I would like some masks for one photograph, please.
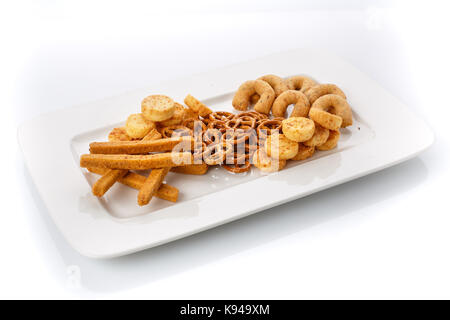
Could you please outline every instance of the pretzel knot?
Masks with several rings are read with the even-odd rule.
[[[233,152],[233,147],[231,144],[227,143],[219,143],[215,144],[207,145],[204,151],[203,152],[203,159],[206,164],[211,165],[218,165],[223,163],[225,158],[230,154]]]
[[[207,128],[205,124],[201,121],[197,119],[187,119],[182,122],[182,126],[183,126],[193,131],[199,130],[202,132],[204,132]]]
[[[257,128],[257,132],[258,136],[260,139],[264,139],[268,136],[274,133],[281,133],[282,121],[280,118],[274,118],[276,119],[262,121]]]
[[[207,145],[213,144],[217,144],[221,142],[222,138],[222,131],[219,129],[207,129],[203,134],[203,140],[206,144]]]
[[[229,112],[225,112],[217,111],[219,112],[214,112],[208,115],[209,120],[212,121],[221,121],[225,122],[233,118],[234,116],[234,114]]]
[[[210,129],[225,129],[226,131],[227,127],[226,122],[221,120],[215,120],[213,121],[209,121],[207,125],[207,128]]]
[[[177,137],[186,136],[193,136],[193,131],[187,127],[182,125],[174,125],[170,126],[162,127],[161,131],[161,135],[165,138]]]
[[[231,129],[251,129],[256,127],[256,119],[250,116],[242,116],[240,117],[231,119],[226,122],[227,127]]]
[[[225,162],[222,166],[229,172],[238,173],[242,173],[250,170],[251,166],[250,159],[252,158],[253,154],[257,148],[257,144],[242,143],[234,146],[234,152],[226,157]]]

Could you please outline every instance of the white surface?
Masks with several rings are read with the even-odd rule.
[[[42,116],[21,125],[18,132],[19,140],[26,164],[35,185],[55,223],[69,243],[81,254],[95,258],[111,258],[150,248],[194,234],[307,195],[317,192],[380,170],[411,158],[429,147],[434,139],[433,134],[424,121],[373,81],[349,64],[335,56],[319,51],[300,49],[276,54],[206,73],[160,84],[73,108],[68,108]],[[295,70],[301,70],[302,74],[313,76],[321,83],[337,83],[347,94],[355,119],[352,126],[343,130],[338,147],[327,152],[318,152],[306,162],[290,162],[283,171],[264,175],[256,168],[243,175],[232,175],[220,168],[213,168],[203,178],[169,173],[166,181],[180,189],[179,201],[175,204],[154,201],[146,207],[136,206],[136,192],[120,186],[109,191],[107,196],[99,200],[91,194],[92,175],[79,168],[79,160],[82,154],[88,153],[90,141],[104,141],[111,130],[121,124],[117,121],[136,111],[142,98],[150,94],[163,93],[180,102],[186,94],[186,84],[190,83],[188,92],[192,92],[212,109],[232,112],[231,102],[235,89],[246,79],[255,79],[262,74],[273,73],[283,77],[291,76]],[[56,149],[59,156],[52,156]]]
[[[448,254],[450,221],[447,186],[450,143],[448,129],[449,108],[447,100],[449,43],[443,40],[450,23],[446,17],[449,7],[445,2],[429,1],[425,4],[381,2],[371,1],[369,5],[348,1],[340,8],[332,1],[318,1],[315,5],[257,4],[242,5],[222,4],[214,9],[180,3],[172,7],[142,6],[127,1],[127,11],[116,5],[32,1],[24,6],[1,8],[0,30],[4,48],[0,54],[2,120],[1,133],[4,150],[1,160],[3,171],[1,189],[3,210],[0,228],[0,249],[2,253],[0,268],[0,297],[75,298],[419,298],[450,298],[450,258]],[[384,171],[179,241],[137,254],[110,261],[96,261],[81,257],[65,243],[51,221],[30,180],[16,142],[16,127],[20,122],[68,104],[77,104],[112,95],[132,89],[296,47],[316,47],[337,53],[371,76],[423,117],[435,131],[436,139],[434,146],[417,158]]]

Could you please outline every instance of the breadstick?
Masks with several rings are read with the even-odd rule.
[[[112,186],[117,180],[123,177],[127,174],[128,170],[117,170],[111,169],[104,175],[98,180],[96,182],[93,186],[92,189],[93,194],[98,197],[102,197]]]
[[[94,142],[90,144],[90,152],[93,154],[143,154],[151,152],[160,152],[171,151],[173,148],[181,143],[191,143],[191,150],[193,145],[194,141],[192,137],[177,137],[173,138],[169,138],[156,140],[124,141],[102,142]],[[188,147],[189,145],[185,146]]]
[[[123,155],[87,154],[82,155],[80,159],[80,167],[97,167],[115,169],[142,170],[157,168],[172,167],[181,166],[193,163],[193,155],[188,152],[181,152],[179,153],[174,152],[170,153],[166,153],[147,155]]]
[[[146,180],[145,176],[133,172],[129,172],[124,176],[117,181],[127,186],[135,189],[140,190]],[[178,189],[170,185],[163,183],[157,191],[154,196],[159,198],[173,202],[177,202],[178,194],[179,193]],[[93,173],[97,174],[104,175],[109,169],[94,167],[89,167],[86,169]]]
[[[208,170],[209,166],[205,163],[201,163],[203,164],[195,164],[183,166],[175,167],[171,169],[172,172],[195,175],[201,175],[205,174]]]
[[[93,186],[92,190],[93,194],[99,197],[103,196],[114,184],[117,180],[125,176],[129,171],[125,169],[109,169]],[[143,140],[156,140],[161,138],[161,135],[155,128],[151,129],[147,135],[143,137]]]
[[[162,183],[164,178],[167,174],[171,168],[162,168],[160,169],[153,169],[150,173],[140,190],[138,196],[138,204],[141,206],[147,205],[155,193],[159,188]]]
[[[189,94],[184,98],[184,103],[193,111],[197,113],[202,117],[204,117],[212,113],[212,110],[205,105],[194,97]]]

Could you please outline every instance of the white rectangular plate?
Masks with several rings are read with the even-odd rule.
[[[128,254],[165,243],[244,217],[251,214],[377,171],[415,156],[433,143],[433,133],[422,120],[410,112],[403,104],[366,76],[352,66],[336,57],[320,51],[296,50],[277,54],[203,74],[165,83],[92,103],[47,114],[26,123],[19,128],[19,139],[30,174],[54,221],[69,243],[82,254],[90,257],[105,258]],[[301,74],[308,75],[323,83],[335,83],[345,92],[354,111],[355,125],[343,130],[338,148],[325,152],[318,152],[307,161],[292,162],[281,172],[265,175],[253,168],[250,173],[233,175],[220,168],[212,168],[204,177],[169,173],[166,181],[180,190],[179,201],[175,204],[154,198],[148,206],[139,207],[136,202],[137,191],[118,184],[111,189],[104,198],[98,199],[91,194],[91,185],[98,177],[79,167],[79,156],[89,151],[88,144],[92,141],[104,141],[111,129],[122,124],[128,115],[140,111],[140,101],[147,95],[161,93],[172,97],[181,102],[187,93],[191,93],[215,110],[232,110],[231,103],[233,93],[242,82],[270,73],[285,76]]]

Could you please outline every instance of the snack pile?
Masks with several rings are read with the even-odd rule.
[[[342,90],[333,84],[319,84],[306,76],[296,76],[286,79],[273,75],[266,75],[257,79],[244,82],[238,89],[232,101],[233,108],[241,112],[236,114],[224,111],[214,111],[189,94],[184,101],[186,107],[163,95],[150,95],[142,101],[141,112],[128,116],[125,127],[115,128],[109,133],[108,142],[94,142],[90,144],[90,153],[82,155],[80,159],[80,166],[101,176],[92,187],[92,193],[100,198],[117,182],[139,190],[137,202],[142,206],[148,204],[153,196],[176,203],[178,196],[178,189],[165,183],[164,180],[169,171],[184,174],[202,175],[208,171],[209,166],[220,166],[230,172],[239,174],[249,171],[253,165],[263,172],[274,172],[284,169],[288,160],[300,161],[310,157],[318,150],[331,150],[337,146],[340,135],[339,129],[352,125],[352,111]],[[287,107],[294,104],[291,114],[286,118]],[[151,170],[148,175],[142,175],[141,170]],[[248,110],[253,105],[255,110]]]

